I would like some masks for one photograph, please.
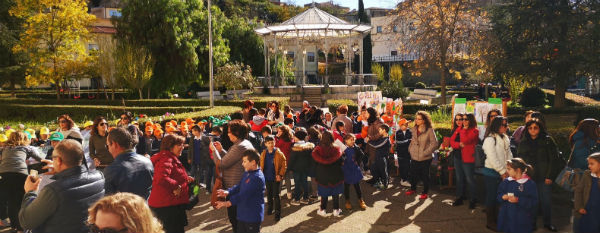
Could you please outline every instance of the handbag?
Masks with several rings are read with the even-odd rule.
[[[199,191],[199,187],[196,183],[196,181],[192,183],[188,186],[189,201],[187,205],[186,206],[186,210],[191,210],[199,203],[199,199],[198,195]]]
[[[575,147],[573,147],[566,165],[555,179],[555,183],[567,191],[572,192],[573,192],[575,184],[577,183],[582,176],[584,172],[584,171],[578,168],[574,169],[570,167],[570,163],[572,159],[574,148]]]

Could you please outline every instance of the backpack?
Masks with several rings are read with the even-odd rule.
[[[479,143],[478,143],[475,148],[475,160],[474,167],[477,169],[484,168],[485,166],[486,155],[482,147],[483,142]],[[494,146],[496,143],[496,139],[495,137],[491,137],[494,139]]]

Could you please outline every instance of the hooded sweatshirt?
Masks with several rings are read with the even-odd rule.
[[[251,121],[249,123],[251,126],[251,130],[256,132],[260,132],[262,128],[268,124],[268,121],[264,117],[259,115],[255,115]]]

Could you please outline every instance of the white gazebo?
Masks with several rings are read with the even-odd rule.
[[[359,25],[349,23],[323,11],[313,6],[313,7],[298,15],[280,24],[267,26],[254,30],[263,38],[264,44],[264,53],[266,77],[271,80],[270,61],[270,56],[275,55],[275,62],[277,65],[277,55],[283,53],[284,55],[293,56],[295,66],[300,68],[299,64],[302,64],[302,71],[301,75],[296,75],[296,86],[304,86],[306,82],[307,49],[315,48],[324,51],[327,65],[327,55],[331,48],[341,48],[345,60],[346,66],[345,74],[346,78],[346,84],[351,85],[351,59],[357,51],[360,55],[360,68],[359,75],[361,85],[364,79],[363,72],[363,39],[371,30],[371,25]],[[328,86],[328,73],[326,65],[324,86]],[[275,87],[279,86],[280,76],[275,74]],[[314,56],[318,59],[318,55],[313,52],[309,52]],[[311,61],[316,58],[312,57]]]

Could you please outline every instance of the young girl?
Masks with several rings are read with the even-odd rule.
[[[342,167],[344,174],[344,190],[345,206],[347,210],[351,210],[352,206],[350,202],[350,185],[354,186],[357,196],[359,205],[362,210],[366,210],[366,204],[362,198],[362,194],[360,186],[360,182],[363,178],[362,172],[360,168],[359,164],[364,154],[360,148],[355,145],[355,136],[351,134],[348,134],[343,137],[344,142],[347,147],[343,154],[343,163]]]
[[[538,200],[537,188],[535,182],[528,177],[527,173],[533,172],[531,165],[527,164],[520,158],[514,158],[507,161],[507,172],[509,177],[502,182],[498,188],[497,196],[497,200],[501,205],[497,223],[498,231],[509,233],[514,232],[533,232],[533,216],[531,215],[535,214],[534,208],[537,204]]]
[[[312,157],[316,163],[316,181],[318,184],[318,193],[321,198],[321,203],[320,208],[317,214],[322,216],[326,216],[327,203],[330,195],[333,199],[333,215],[337,217],[340,215],[342,210],[339,207],[339,196],[343,191],[344,173],[343,175],[341,153],[340,149],[333,145],[334,140],[331,131],[327,130],[322,133],[320,144],[312,151]]]
[[[576,232],[600,232],[600,181],[598,177],[600,174],[600,153],[594,153],[588,157],[587,161],[589,170],[586,170],[580,182],[576,186],[574,191],[575,199],[574,205],[576,221],[578,223],[574,230]]]

